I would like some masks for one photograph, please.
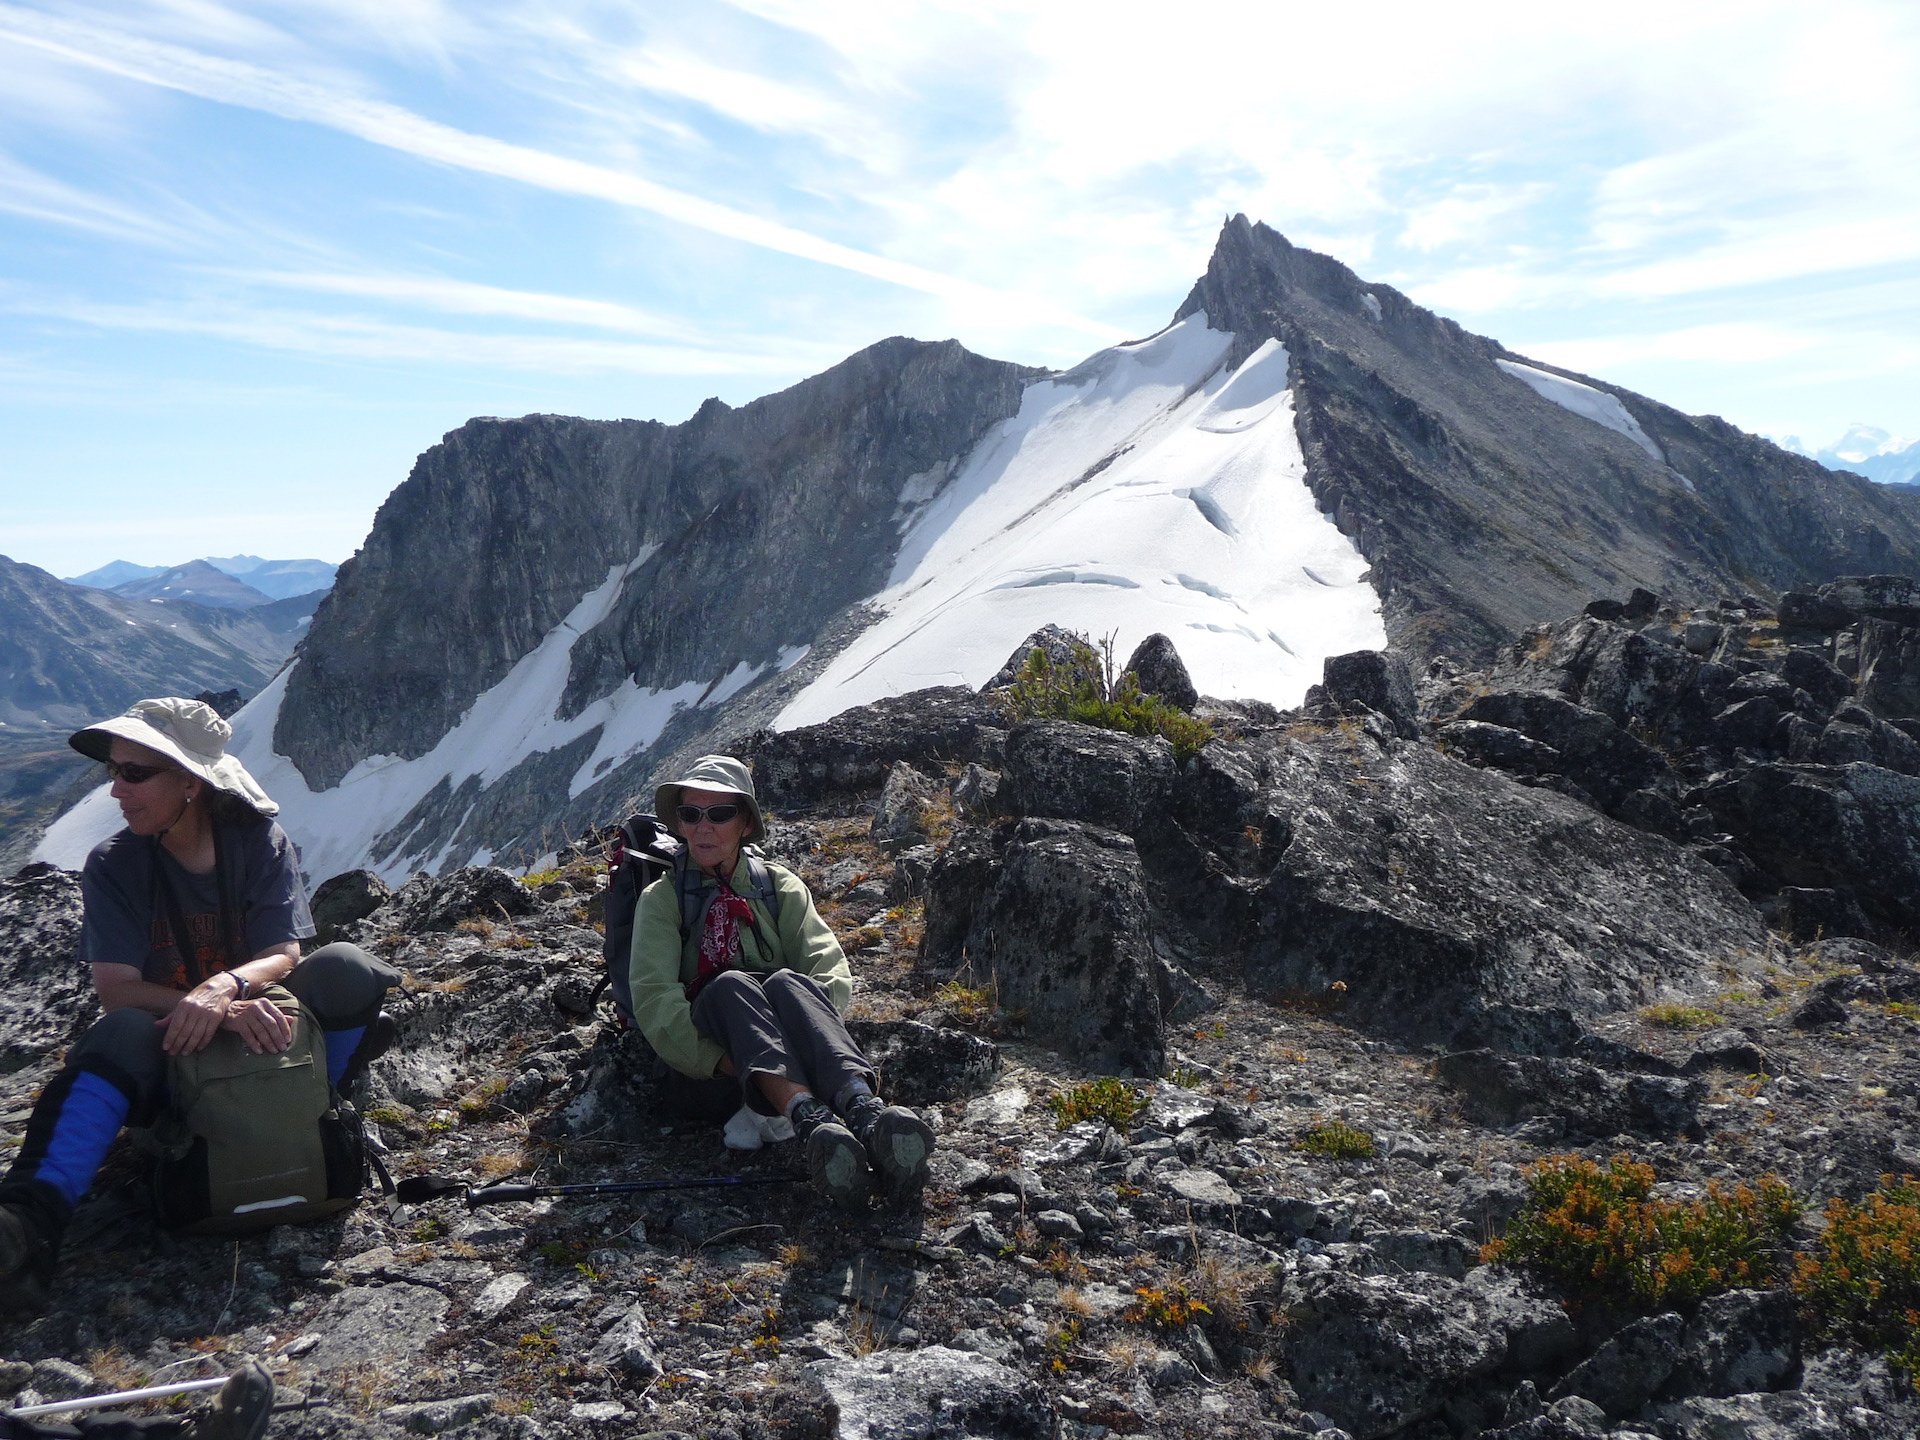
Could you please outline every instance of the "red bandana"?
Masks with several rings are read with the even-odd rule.
[[[718,892],[707,909],[699,946],[699,958],[695,980],[685,990],[690,1003],[713,978],[737,966],[741,948],[739,928],[742,922],[752,925],[753,916],[749,902],[733,891],[727,879],[716,876]]]

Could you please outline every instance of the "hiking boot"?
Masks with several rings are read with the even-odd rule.
[[[887,1105],[875,1095],[860,1095],[846,1106],[846,1124],[859,1141],[884,1182],[889,1198],[906,1201],[921,1191],[927,1179],[929,1158],[934,1148],[933,1129],[915,1113],[904,1107]]]
[[[9,1201],[0,1204],[0,1314],[14,1316],[39,1314],[48,1304],[58,1248],[58,1235],[36,1206]]]
[[[180,1440],[259,1440],[267,1428],[275,1400],[275,1384],[268,1370],[258,1360],[248,1360],[227,1381],[220,1391],[213,1409],[189,1422],[181,1433]]]
[[[851,1131],[837,1119],[830,1108],[816,1098],[808,1097],[796,1106],[790,1117],[797,1138],[804,1144],[809,1172],[814,1187],[840,1208],[856,1212],[865,1211],[872,1191],[872,1178],[867,1153]]]

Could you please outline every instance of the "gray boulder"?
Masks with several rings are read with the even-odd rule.
[[[1320,997],[1340,981],[1345,1012],[1362,1022],[1423,1039],[1442,1039],[1458,1018],[1491,1003],[1563,1007],[1578,1016],[1639,1004],[1662,983],[1701,983],[1730,946],[1765,944],[1760,917],[1723,877],[1684,848],[1605,818],[1575,801],[1480,770],[1416,744],[1384,746],[1335,728],[1256,741],[1259,781],[1239,813],[1262,815],[1259,850],[1244,862],[1266,871],[1225,891],[1175,886],[1174,901],[1191,892],[1196,914],[1243,916],[1249,967],[1260,984]]]
[[[323,882],[313,893],[310,904],[316,930],[312,945],[322,946],[342,937],[348,927],[372,915],[393,896],[392,888],[372,872],[360,869],[334,876]]]
[[[1800,1334],[1793,1296],[1785,1290],[1738,1290],[1706,1298],[1688,1322],[1673,1359],[1672,1372],[1666,1387],[1669,1393],[1715,1397],[1791,1386],[1801,1370]]]
[[[14,1073],[69,1044],[98,1016],[98,1002],[86,967],[74,961],[82,914],[79,875],[42,864],[26,865],[0,885],[0,992],[7,996],[7,1022],[0,1034],[0,1073]]]
[[[1631,1321],[1570,1372],[1549,1392],[1553,1399],[1579,1395],[1591,1401],[1616,1420],[1636,1413],[1657,1393],[1674,1369],[1676,1348],[1686,1323],[1678,1313],[1666,1313]]]
[[[1165,1041],[1151,921],[1138,853],[1128,836],[1088,825],[1030,817],[1012,828],[999,866],[974,851],[972,863],[946,870],[936,865],[928,902],[927,955],[936,947],[965,954],[976,982],[996,981],[1001,1009],[1024,1016],[1029,1035],[1091,1064],[1157,1074],[1165,1062]],[[962,907],[970,896],[974,902],[963,918]]]
[[[989,691],[1012,685],[1018,678],[1032,652],[1038,648],[1055,667],[1071,663],[1077,651],[1088,644],[1085,638],[1056,625],[1048,624],[1031,634],[1015,648],[1001,668],[981,686],[982,691]]]
[[[821,724],[784,731],[761,731],[742,741],[738,752],[751,757],[758,798],[769,807],[808,805],[832,797],[867,796],[881,787],[897,762],[931,770],[946,761],[988,760],[1004,733],[1006,714],[999,702],[959,686],[921,690],[851,709]]]
[[[1561,757],[1559,771],[1593,796],[1603,809],[1612,810],[1628,794],[1658,782],[1668,771],[1659,753],[1626,732],[1607,716],[1552,695],[1523,692],[1504,692],[1479,697],[1464,710],[1461,719],[1506,726],[1554,749]]]
[[[1172,748],[1159,737],[1142,738],[1068,721],[1035,721],[1017,726],[1008,736],[1006,766],[996,800],[1006,814],[1057,817],[1134,834],[1165,807],[1175,772]]]
[[[1509,1284],[1458,1282],[1427,1274],[1361,1277],[1335,1271],[1309,1277],[1301,1300],[1290,1308],[1293,1383],[1304,1404],[1325,1414],[1358,1440],[1395,1434],[1439,1413],[1452,1397],[1509,1362],[1529,1368],[1563,1354],[1573,1339],[1572,1327],[1558,1307]]]
[[[892,1102],[913,1106],[933,1105],[986,1090],[993,1082],[1000,1063],[998,1047],[983,1037],[961,1030],[936,1027],[914,1021],[853,1021],[849,1022],[850,1033],[879,1072],[882,1092]]]
[[[496,922],[528,914],[538,908],[535,896],[514,876],[498,867],[467,867],[440,878],[417,876],[396,893],[380,914],[381,925],[415,934],[451,930],[463,920],[475,919]]]
[[[1142,640],[1124,666],[1122,671],[1134,674],[1143,692],[1158,697],[1183,710],[1191,710],[1199,700],[1199,695],[1186,667],[1169,636],[1156,633]]]
[[[926,842],[928,838],[928,812],[940,794],[940,785],[904,762],[898,762],[890,768],[873,811],[871,838],[882,851],[890,854]]]
[[[1360,705],[1384,717],[1401,738],[1414,738],[1419,734],[1418,707],[1412,676],[1404,658],[1397,653],[1365,650],[1329,657],[1324,662],[1319,696],[1338,710]]]
[[[1655,1075],[1614,1076],[1595,1066],[1575,1059],[1503,1055],[1485,1049],[1447,1054],[1435,1061],[1435,1074],[1461,1092],[1471,1112],[1491,1124],[1510,1124],[1529,1116],[1557,1116],[1573,1131],[1596,1137],[1625,1133],[1654,1137],[1697,1136],[1701,1128],[1697,1110],[1707,1091],[1703,1081]]]
[[[1788,885],[1849,891],[1871,920],[1900,930],[1920,926],[1920,779],[1864,763],[1829,767],[1777,763],[1755,766],[1737,778],[1708,788],[1703,797],[1717,820],[1736,835],[1751,858]]]
[[[1870,619],[1862,622],[1859,641],[1858,692],[1863,703],[1884,718],[1920,718],[1920,629],[1912,624],[1895,624],[1887,621]]]
[[[881,1440],[885,1437],[912,1436],[919,1440],[1018,1440],[1054,1433],[1053,1409],[1040,1386],[997,1361],[975,1353],[934,1345],[913,1351],[884,1350],[853,1360],[833,1359],[814,1362],[807,1371],[837,1406],[836,1440]]]

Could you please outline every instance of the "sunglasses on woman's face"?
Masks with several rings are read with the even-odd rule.
[[[689,804],[680,804],[676,810],[677,817],[681,823],[689,826],[697,824],[704,819],[716,825],[725,824],[735,819],[741,812],[741,806],[735,803],[721,803],[703,807]]]
[[[161,774],[176,771],[176,767],[148,765],[135,762],[121,762],[107,760],[102,762],[111,780],[124,782],[131,785],[140,785]]]

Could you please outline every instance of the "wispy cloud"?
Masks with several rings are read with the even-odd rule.
[[[423,160],[645,211],[714,234],[958,302],[991,306],[1036,308],[1089,333],[1111,337],[1112,328],[1068,313],[1052,303],[1024,298],[842,244],[657,183],[645,177],[445,125],[388,102],[338,92],[299,78],[249,64],[52,17],[11,5],[0,5],[0,33],[74,63],[214,101],[327,127]]]
[[[534,292],[431,276],[342,273],[250,271],[236,273],[233,278],[244,283],[281,289],[392,301],[451,314],[506,317],[654,337],[692,345],[711,334],[711,329],[622,303],[541,292]]]
[[[140,244],[183,248],[190,236],[184,227],[139,209],[100,196],[53,178],[0,152],[0,211],[47,223]]]
[[[197,298],[191,302],[120,304],[33,296],[0,301],[0,310],[109,331],[204,337],[315,358],[517,371],[524,373],[613,373],[672,376],[762,375],[822,368],[843,357],[829,348],[805,342],[753,351],[728,351],[679,345],[593,340],[566,336],[489,333],[405,324],[350,314],[274,309],[222,299]]]

